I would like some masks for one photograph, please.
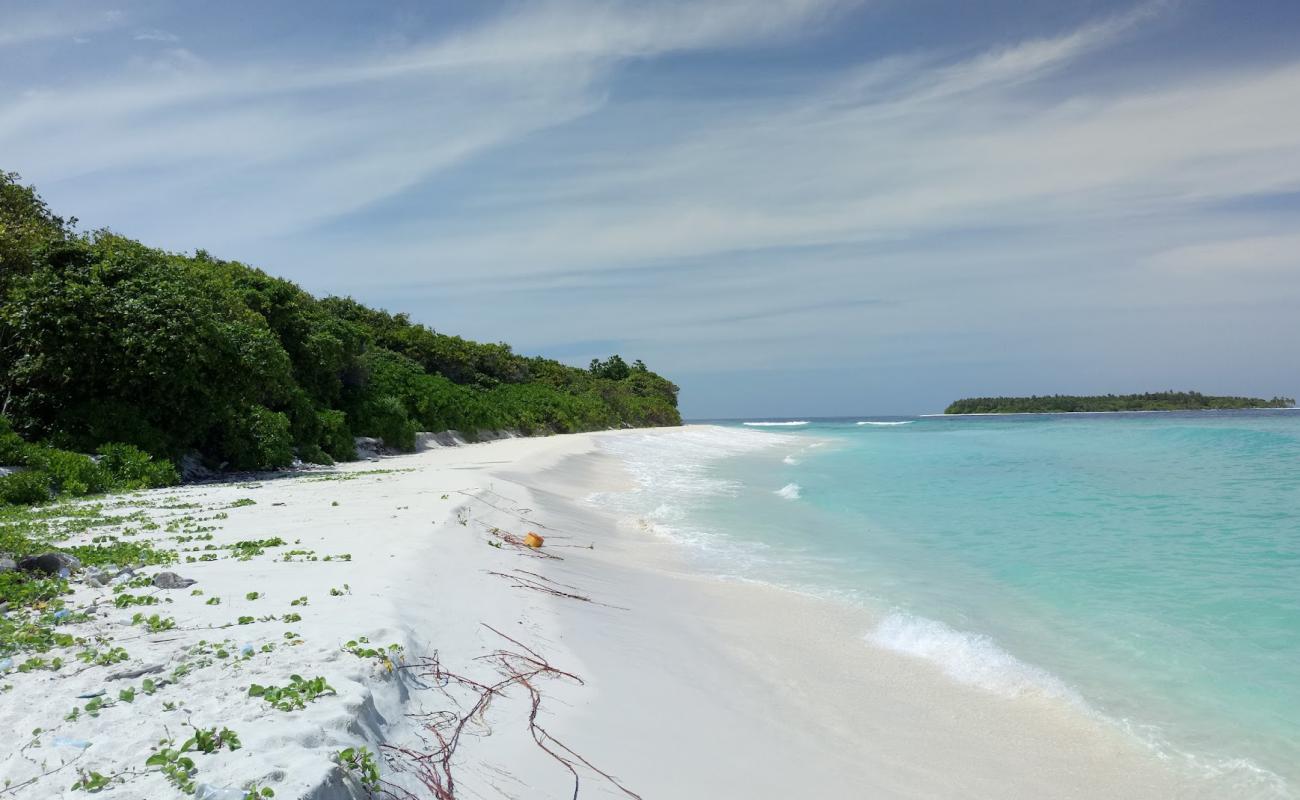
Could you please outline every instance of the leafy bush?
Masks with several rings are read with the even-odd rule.
[[[214,448],[218,457],[223,459],[232,470],[285,467],[293,462],[293,446],[287,415],[259,406],[255,406],[227,417],[219,439]]]
[[[155,488],[173,485],[179,482],[179,476],[174,465],[165,461],[156,461],[147,453],[129,444],[117,443],[109,443],[100,446],[97,451],[101,458],[99,463],[110,475],[114,488],[124,490]]]
[[[387,395],[366,403],[358,417],[363,435],[375,436],[383,440],[385,446],[409,452],[415,449],[416,424],[410,418],[401,401],[391,395]]]
[[[317,413],[320,431],[320,449],[335,460],[348,461],[356,459],[355,441],[352,433],[348,426],[346,414],[342,411],[332,410],[322,410]]]
[[[34,469],[48,474],[55,491],[78,496],[107,491],[112,485],[111,475],[90,457],[58,449],[32,446],[28,449],[27,463]]]
[[[32,505],[49,501],[51,495],[51,481],[49,475],[37,470],[26,470],[0,477],[0,502],[12,505]]]

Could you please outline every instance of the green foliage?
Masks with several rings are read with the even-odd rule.
[[[289,419],[284,413],[274,412],[258,404],[237,410],[227,415],[220,430],[220,437],[213,447],[223,458],[227,467],[238,470],[284,467],[292,463],[294,455]]]
[[[155,605],[160,602],[156,597],[148,595],[142,595],[138,596],[127,594],[119,594],[114,600],[114,605],[118,608],[126,608],[135,605]]]
[[[87,664],[99,666],[107,666],[129,660],[129,653],[123,648],[119,646],[101,650],[89,648],[78,653],[77,658]]]
[[[485,431],[512,429],[538,434],[612,427],[679,424],[675,386],[636,362],[630,367],[619,355],[594,363],[590,371],[514,353],[507,344],[471,342],[344,298],[316,299],[295,285],[239,263],[222,261],[202,252],[190,256],[157,250],[109,232],[78,234],[12,174],[0,172],[0,392],[6,413],[24,439],[52,443],[65,450],[101,453],[99,465],[74,454],[48,456],[44,463],[48,489],[76,493],[174,483],[175,470],[163,462],[198,450],[209,464],[237,470],[285,467],[296,457],[319,463],[355,458],[354,435],[377,436],[394,449],[413,449],[416,430],[458,430],[471,439]],[[0,497],[41,502],[41,475],[0,480]],[[26,452],[7,424],[0,426],[0,456]]]
[[[109,472],[87,456],[53,448],[30,447],[26,464],[33,470],[42,472],[49,476],[54,492],[78,496],[106,491],[113,485]]]
[[[15,505],[35,505],[49,500],[52,493],[78,496],[109,491],[142,489],[175,484],[179,478],[173,465],[165,461],[155,461],[146,453],[132,446],[119,443],[108,443],[100,446],[98,461],[87,456],[51,447],[27,443],[13,432],[8,418],[0,417],[0,463],[25,467],[23,471],[0,478],[0,503]]]
[[[172,629],[176,624],[174,618],[166,617],[162,617],[156,613],[146,618],[142,613],[136,613],[131,620],[132,624],[139,624],[146,628],[150,633],[157,633]]]
[[[368,792],[373,794],[381,789],[381,781],[378,763],[373,753],[363,746],[358,748],[347,748],[338,752],[335,757],[335,761]]]
[[[91,793],[99,792],[110,785],[112,778],[101,774],[95,771],[81,772],[79,779],[71,786],[71,790],[79,790]]]
[[[171,746],[170,742],[164,740],[157,751],[146,759],[145,766],[150,767],[158,767],[161,773],[179,790],[185,794],[193,794],[195,790],[195,784],[194,775],[198,772],[194,760],[183,754],[182,750]]]
[[[285,546],[286,542],[281,537],[272,537],[267,539],[253,540],[242,540],[229,545],[228,548],[238,560],[245,561],[249,560],[255,556],[264,554],[266,548]]]
[[[330,409],[317,411],[318,431],[318,445],[320,450],[335,461],[351,461],[356,459],[355,439],[347,421],[347,415],[342,411]]]
[[[0,416],[0,465],[6,465],[10,466],[24,464],[26,460],[27,449],[29,445],[16,433],[12,429],[10,421],[5,416]]]
[[[592,359],[589,366],[589,371],[594,375],[612,380],[620,381],[630,376],[631,369],[619,355],[615,354],[604,360]],[[644,365],[638,360],[638,364]]]
[[[112,476],[112,488],[119,490],[130,490],[156,488],[174,485],[179,482],[179,476],[174,465],[167,461],[155,460],[147,453],[132,445],[120,443],[105,443],[96,450],[101,457],[99,464]]]
[[[209,729],[202,729],[195,727],[193,736],[184,742],[180,750],[186,752],[192,749],[205,754],[212,754],[223,748],[233,751],[240,749],[241,744],[237,734],[227,728],[218,729],[214,727]]]
[[[49,475],[40,471],[21,471],[0,477],[0,503],[11,505],[33,505],[46,502],[51,499],[52,483]]]
[[[1082,396],[1060,395],[1021,397],[993,397],[969,398],[956,401],[946,408],[944,414],[1007,413],[1053,413],[1176,410],[1237,409],[1250,408],[1284,408],[1296,406],[1293,398],[1278,397],[1268,400],[1257,398],[1226,396],[1211,396],[1192,391],[1182,392],[1164,392],[1126,395]]]
[[[325,694],[336,694],[335,690],[326,683],[324,678],[320,676],[307,680],[296,674],[290,676],[290,683],[284,687],[252,684],[248,691],[249,697],[260,697],[277,709],[287,711],[306,708],[306,704]]]

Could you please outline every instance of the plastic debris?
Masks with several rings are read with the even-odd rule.
[[[247,656],[252,656],[255,651],[253,644],[243,644],[240,651],[242,655]]]
[[[60,620],[70,616],[71,612],[66,609],[62,609],[55,612],[52,616],[54,620]]]
[[[55,736],[52,742],[55,747],[70,747],[80,749],[87,749],[92,743],[86,740],[62,736]]]
[[[540,548],[544,543],[544,538],[536,533],[534,532],[528,532],[524,538],[523,541],[526,546],[533,548]]]
[[[0,659],[0,673],[7,672],[14,668],[14,662],[12,658]]]

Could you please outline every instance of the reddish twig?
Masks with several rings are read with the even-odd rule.
[[[383,745],[386,761],[398,771],[410,775],[437,800],[454,800],[457,794],[452,762],[472,722],[487,728],[486,715],[493,700],[515,686],[529,693],[530,707],[527,725],[531,736],[538,747],[563,766],[573,776],[573,799],[578,797],[583,769],[590,771],[634,800],[642,799],[608,773],[598,768],[552,735],[537,722],[543,700],[537,684],[543,679],[565,679],[582,686],[582,678],[552,665],[540,653],[484,622],[484,627],[517,649],[500,648],[476,658],[476,662],[490,665],[497,678],[486,683],[445,669],[437,653],[416,663],[402,666],[428,680],[455,703],[452,689],[467,690],[474,701],[467,707],[457,702],[458,711],[446,710],[423,716],[426,743],[432,747],[426,753],[413,748]],[[384,792],[399,800],[423,800],[419,795],[386,780]]]

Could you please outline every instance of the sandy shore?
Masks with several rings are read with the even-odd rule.
[[[120,797],[162,798],[182,795],[147,758],[163,738],[180,745],[197,727],[235,730],[242,747],[193,756],[195,782],[239,798],[247,785],[273,788],[276,798],[365,798],[360,771],[339,768],[338,752],[363,746],[378,754],[382,778],[421,797],[440,797],[420,784],[461,797],[571,798],[577,781],[581,797],[745,798],[836,797],[1158,798],[1196,796],[1131,740],[1058,700],[1006,699],[952,683],[929,663],[870,647],[862,639],[872,622],[859,611],[757,584],[724,582],[690,572],[673,545],[581,501],[593,492],[635,489],[617,460],[599,449],[607,433],[492,442],[342,466],[330,473],[159,491],[112,499],[107,514],[140,513],[159,525],[123,524],[171,548],[191,548],[171,570],[198,582],[186,590],[78,588],[70,604],[91,610],[89,619],[66,627],[101,652],[121,646],[128,657],[113,665],[84,664],[70,650],[62,670],[4,674],[0,726],[12,732],[0,757],[0,798],[83,797],[69,786],[92,771],[113,779],[105,793]],[[251,685],[286,687],[294,675],[323,678],[332,691],[306,697],[302,709],[282,710],[248,692]],[[243,561],[229,544],[274,537],[284,540]],[[113,601],[120,593],[156,596],[156,606],[118,608]],[[155,631],[131,619],[138,611],[174,620],[174,627]],[[529,530],[547,538],[539,553],[514,544]],[[439,752],[438,733],[456,746],[450,758],[418,759]],[[144,669],[149,675],[111,679],[111,675]],[[94,716],[84,707],[102,691]],[[483,706],[484,686],[499,687]]]

